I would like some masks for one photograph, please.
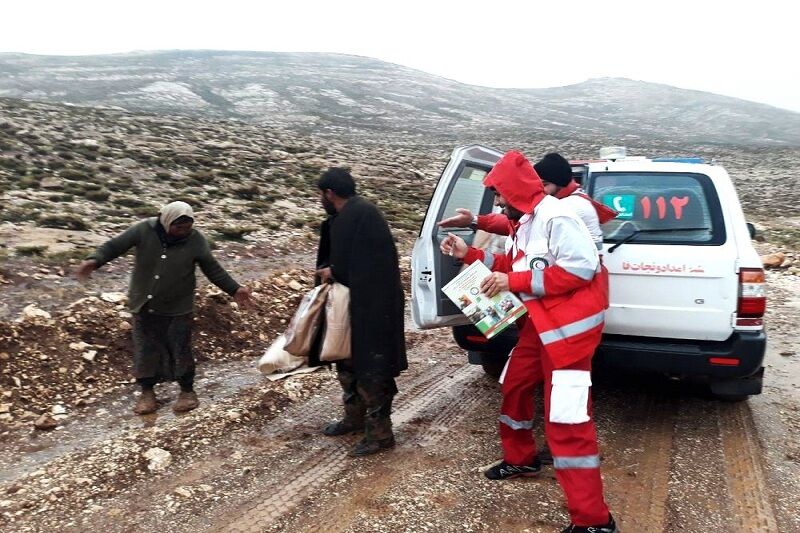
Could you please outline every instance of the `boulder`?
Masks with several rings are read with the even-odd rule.
[[[161,448],[154,447],[147,450],[143,455],[144,458],[149,460],[147,467],[151,472],[162,472],[172,463],[172,456],[170,452]]]
[[[45,431],[55,429],[58,425],[58,423],[50,414],[46,413],[40,416],[34,423],[34,427],[39,430],[43,430]]]
[[[765,268],[778,268],[782,266],[785,260],[785,254],[781,252],[776,252],[767,255],[761,256],[761,261]]]
[[[127,298],[127,294],[120,292],[105,292],[100,295],[100,299],[107,302],[114,303],[119,303],[124,302]]]
[[[28,306],[24,307],[22,312],[21,321],[42,322],[47,322],[51,321],[51,314],[48,312],[37,307],[36,304],[29,304]]]

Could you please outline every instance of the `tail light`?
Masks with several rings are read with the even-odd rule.
[[[740,359],[736,358],[710,357],[709,361],[712,365],[723,366],[738,366],[740,363]]]
[[[766,308],[766,290],[764,270],[759,268],[741,268],[739,275],[739,294],[737,308],[737,326],[759,326],[763,325],[763,318]]]

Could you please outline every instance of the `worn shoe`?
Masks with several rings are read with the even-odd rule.
[[[357,457],[369,455],[376,453],[385,449],[391,448],[395,446],[395,440],[393,436],[384,439],[372,440],[362,439],[353,449],[350,453],[351,456]]]
[[[359,424],[345,420],[338,421],[328,424],[323,430],[323,434],[327,436],[339,436],[357,432],[364,430],[364,423]]]
[[[542,466],[541,462],[537,456],[531,465],[510,465],[504,461],[488,469],[484,473],[487,478],[493,480],[501,480],[512,479],[518,477],[532,477],[536,476],[541,472]]]
[[[619,533],[619,531],[612,516],[609,514],[609,522],[603,525],[585,526],[578,526],[571,524],[561,532],[563,533]]]
[[[199,403],[198,397],[194,391],[188,392],[181,391],[177,400],[173,406],[173,411],[177,413],[181,413],[190,411],[198,407]]]
[[[133,409],[134,413],[141,415],[150,414],[156,411],[158,408],[156,397],[153,389],[144,389],[142,392]]]

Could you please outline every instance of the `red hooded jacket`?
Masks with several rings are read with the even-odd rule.
[[[536,270],[512,270],[524,253],[520,250],[516,258],[506,253],[487,258],[483,250],[470,248],[463,261],[468,264],[480,259],[491,266],[492,271],[509,273],[509,285],[512,292],[518,293],[525,303],[530,318],[556,368],[563,368],[592,354],[600,341],[605,310],[608,306],[608,295],[593,242],[585,229],[573,231],[577,251],[587,256],[585,262],[597,265],[596,271],[570,267],[575,251],[549,250],[556,262]],[[503,156],[484,179],[484,186],[493,188],[513,207],[525,213],[533,213],[532,219],[523,224],[532,224],[538,216],[551,217],[553,221],[565,218],[578,218],[555,200],[546,202],[547,206],[537,209],[546,196],[538,175],[524,156],[520,152],[510,151]],[[517,234],[511,233],[516,244]]]

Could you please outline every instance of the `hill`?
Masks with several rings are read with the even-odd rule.
[[[619,78],[594,79],[571,86],[542,89],[496,89],[463,84],[409,68],[369,58],[332,54],[206,51],[174,51],[74,57],[0,54],[0,96],[92,106],[118,107],[131,111],[239,119],[326,135],[373,137],[376,132],[413,135],[436,134],[446,140],[465,134],[519,134],[531,138],[613,139],[616,143],[655,140],[672,142],[753,145],[800,145],[800,113],[708,93]]]

